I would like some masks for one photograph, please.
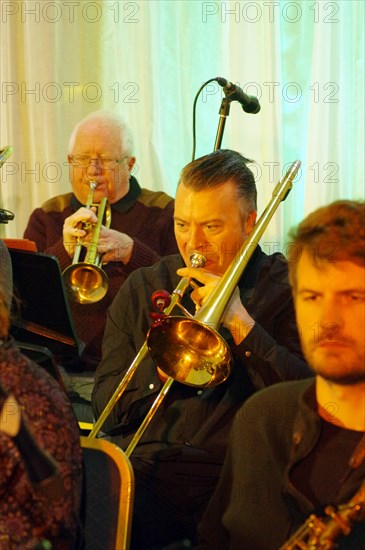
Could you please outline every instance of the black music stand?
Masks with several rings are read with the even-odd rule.
[[[13,273],[14,296],[20,300],[19,306],[15,298],[14,303],[15,314],[10,332],[17,341],[29,343],[48,348],[66,370],[74,370],[81,358],[84,345],[78,338],[73,322],[67,294],[64,286],[58,259],[52,256],[41,253],[9,248],[9,253],[11,257]]]

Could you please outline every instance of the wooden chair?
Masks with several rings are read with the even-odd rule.
[[[83,436],[80,437],[83,459],[83,470],[84,478],[81,516],[84,532],[84,550],[128,550],[130,545],[133,503],[134,497],[134,475],[130,461],[123,451],[113,443],[103,439],[88,438]]]
[[[36,252],[37,250],[36,243],[27,239],[4,238],[3,241],[7,247],[8,248],[23,250],[27,250],[29,251]]]

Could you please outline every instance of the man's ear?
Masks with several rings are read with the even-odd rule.
[[[128,166],[129,172],[132,172],[132,170],[135,164],[136,160],[136,158],[134,157],[129,157],[128,160]]]
[[[246,220],[244,230],[245,230],[245,234],[246,236],[250,235],[255,225],[256,220],[257,216],[257,212],[253,211],[251,211],[248,216]]]

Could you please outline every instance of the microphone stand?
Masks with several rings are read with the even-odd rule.
[[[229,115],[231,99],[227,97],[222,98],[221,106],[219,112],[219,117],[220,115],[218,126],[215,143],[214,148],[214,152],[222,147],[221,146],[225,125],[226,119]]]

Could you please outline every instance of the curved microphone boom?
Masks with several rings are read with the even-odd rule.
[[[258,99],[254,96],[250,96],[244,93],[242,89],[238,86],[232,83],[221,77],[216,77],[215,81],[216,80],[220,86],[222,86],[227,99],[231,101],[237,100],[241,105],[243,110],[248,113],[256,114],[260,111],[261,107]]]

